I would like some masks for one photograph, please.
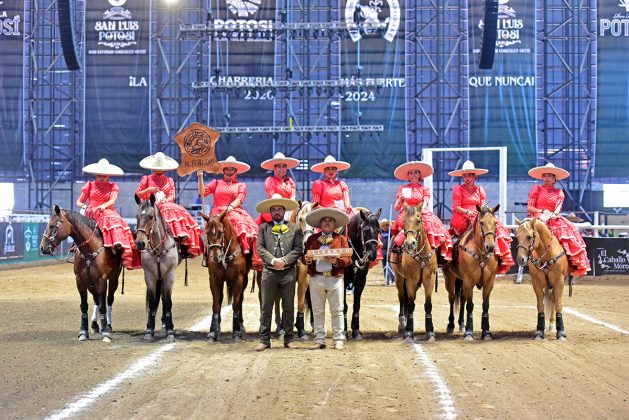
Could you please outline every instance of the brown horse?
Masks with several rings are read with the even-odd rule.
[[[546,224],[534,218],[529,218],[522,221],[516,220],[518,225],[517,234],[518,241],[517,262],[520,266],[528,266],[537,300],[537,309],[538,315],[535,339],[543,339],[545,327],[545,308],[549,313],[549,330],[552,330],[552,323],[556,315],[556,336],[558,340],[566,340],[566,335],[562,315],[562,297],[564,285],[564,279],[570,277],[570,270],[568,258],[558,239],[552,233]]]
[[[428,341],[435,341],[435,336],[432,318],[432,295],[437,267],[437,254],[430,244],[422,220],[422,203],[415,207],[409,206],[405,204],[404,229],[405,240],[403,246],[401,263],[392,263],[398,291],[398,296],[400,304],[399,327],[400,332],[405,331],[405,336],[409,339],[413,340],[413,315],[417,290],[423,284],[425,293],[425,328]]]
[[[87,295],[88,289],[93,296],[94,304],[98,307],[101,326],[102,341],[111,342],[111,310],[114,300],[114,294],[118,286],[118,277],[122,268],[121,254],[113,254],[111,247],[104,247],[102,235],[94,220],[88,218],[77,212],[61,209],[58,205],[54,205],[47,226],[40,243],[40,251],[44,254],[52,254],[55,249],[60,249],[60,243],[68,237],[72,237],[75,243],[74,270],[77,289],[80,295],[81,322],[78,340],[84,341],[89,339],[88,322],[88,308]],[[92,328],[98,333],[98,325],[94,322]]]
[[[446,262],[443,267],[443,273],[449,298],[450,308],[447,331],[451,335],[454,331],[454,314],[455,300],[460,299],[460,306],[458,322],[460,331],[463,331],[463,317],[464,303],[466,303],[467,319],[464,336],[464,340],[473,340],[473,290],[475,286],[483,290],[483,300],[481,324],[482,333],[481,338],[485,340],[492,340],[489,322],[489,298],[494,285],[498,262],[494,253],[496,232],[496,219],[495,214],[499,207],[489,208],[486,204],[481,207],[477,205],[478,214],[473,223],[471,229],[464,233],[458,242],[458,256],[451,262]]]
[[[232,301],[233,317],[233,327],[232,338],[241,340],[244,329],[242,310],[244,292],[248,282],[248,274],[251,267],[251,254],[244,255],[238,242],[236,232],[226,215],[228,213],[224,212],[213,216],[203,215],[205,222],[206,248],[206,256],[212,296],[212,320],[208,340],[217,341],[220,330],[220,314],[223,298],[223,284],[227,283],[228,301]]]

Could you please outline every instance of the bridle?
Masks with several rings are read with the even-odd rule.
[[[164,233],[163,237],[159,241],[160,232],[157,230],[159,243],[154,247],[152,241],[153,237],[154,229],[158,220],[159,214],[156,210],[155,212],[155,216],[152,221],[151,225],[147,232],[145,228],[140,227],[136,228],[136,236],[138,232],[143,233],[147,238],[148,247],[147,248],[148,253],[154,257],[159,265],[161,258],[162,257],[169,253],[176,245],[176,241],[173,241],[171,245],[164,247],[164,244],[168,238],[168,234]]]
[[[517,249],[523,248],[527,253],[527,257],[533,264],[538,270],[543,271],[547,276],[550,266],[554,265],[557,261],[565,255],[565,251],[560,252],[558,255],[545,261],[542,260],[550,251],[552,244],[552,237],[554,236],[551,230],[551,239],[544,252],[539,258],[534,258],[533,254],[535,247],[536,231],[533,227],[532,230],[531,240],[528,247],[518,244]],[[523,228],[527,229],[527,233],[531,233],[526,226]]]
[[[209,257],[211,257],[211,261],[214,263],[221,263],[224,269],[227,269],[227,264],[233,260],[237,256],[241,249],[238,246],[233,253],[228,255],[232,240],[231,238],[225,247],[225,232],[224,227],[221,231],[220,242],[210,242],[209,234],[206,229],[205,233],[208,245],[207,244],[208,261],[210,261]],[[212,248],[219,248],[221,254],[215,255],[209,254]],[[216,219],[219,217],[214,215],[212,218]],[[223,224],[219,219],[218,224]]]
[[[435,249],[431,248],[431,251],[427,254],[422,253],[428,243],[428,239],[424,240],[421,248],[417,250],[418,242],[416,240],[415,251],[405,244],[404,243],[403,251],[420,263],[421,270],[430,262],[430,261],[435,252]],[[416,238],[424,238],[424,233],[423,222],[420,218],[419,225],[421,227],[417,230],[408,229],[404,229],[404,236],[406,240],[407,234],[415,234]]]
[[[362,218],[358,228],[360,232],[360,239],[363,251],[363,255],[359,257],[359,254],[348,235],[348,242],[352,249],[354,254],[359,258],[354,261],[354,272],[365,269],[368,265],[367,249],[366,244],[373,243],[378,244],[378,239],[369,239],[365,241],[364,230],[366,225]]]
[[[460,248],[475,259],[479,264],[482,270],[494,254],[494,252],[487,252],[485,249],[485,241],[487,236],[492,235],[494,238],[494,243],[496,239],[496,231],[485,232],[483,225],[480,221],[480,213],[476,219],[475,224],[478,220],[478,225],[480,229],[481,237],[481,245],[477,244],[475,234],[473,243],[475,244],[479,251],[479,254],[470,249],[465,246],[465,243],[467,243],[472,235],[468,235],[465,241],[459,244]],[[483,272],[481,270],[481,283],[482,281],[482,276]]]
[[[75,244],[70,248],[69,252],[78,252],[78,255],[85,261],[88,268],[93,260],[106,248],[103,246],[92,252],[84,253],[79,249],[88,243],[94,236],[99,226],[95,225],[90,236],[84,241],[80,244]],[[49,230],[49,235],[43,234],[42,236],[48,240],[60,253],[62,252],[61,248],[58,242],[55,242],[59,229],[63,224],[62,220],[58,220]],[[67,256],[64,260],[69,263],[72,261],[67,261]]]

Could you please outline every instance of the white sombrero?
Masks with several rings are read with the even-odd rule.
[[[297,167],[300,163],[298,159],[286,157],[283,153],[279,152],[274,155],[275,156],[271,159],[266,160],[261,163],[261,166],[263,169],[272,170],[274,169],[275,165],[282,164],[287,164],[287,169],[291,169]]]
[[[341,210],[334,208],[328,208],[322,207],[316,209],[306,216],[306,223],[311,226],[319,227],[321,219],[326,217],[330,217],[334,219],[336,223],[336,228],[344,226],[349,223],[350,219],[346,213]]]
[[[555,175],[556,179],[559,180],[567,178],[571,175],[569,172],[561,168],[556,167],[553,163],[549,163],[543,166],[538,166],[533,168],[528,171],[528,175],[536,179],[543,179],[542,176],[545,173],[549,173]]]
[[[279,194],[274,194],[270,199],[264,200],[257,204],[255,209],[260,213],[269,213],[272,206],[282,206],[287,211],[295,210],[299,207],[298,203],[294,200],[284,198]]]
[[[449,176],[462,176],[467,173],[478,175],[483,175],[488,173],[488,169],[476,168],[473,162],[467,159],[463,164],[461,169],[449,172]]]
[[[219,162],[221,166],[221,170],[225,168],[230,167],[236,168],[236,173],[238,174],[243,173],[249,171],[250,167],[249,165],[243,162],[237,161],[233,156],[229,156],[228,158],[224,160]]]
[[[409,179],[408,174],[409,170],[419,170],[423,179],[433,174],[433,170],[432,166],[425,162],[419,161],[411,161],[402,164],[397,167],[394,172],[394,176],[398,179],[406,181]]]
[[[351,165],[348,162],[336,160],[332,155],[327,155],[323,162],[315,164],[311,167],[311,171],[319,173],[323,173],[325,168],[330,167],[336,167],[338,171],[341,171],[349,169]]]
[[[151,170],[156,171],[168,171],[177,169],[179,167],[179,163],[174,159],[168,156],[161,152],[158,152],[153,155],[148,156],[141,160],[139,164],[142,168]]]
[[[108,159],[102,158],[97,163],[89,164],[83,168],[83,172],[95,175],[120,176],[124,174],[123,170],[119,167],[115,165],[109,163]]]

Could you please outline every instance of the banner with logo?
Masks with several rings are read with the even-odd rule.
[[[92,163],[106,157],[112,163],[122,167],[126,171],[138,171],[138,162],[150,153],[150,93],[148,84],[149,78],[149,32],[150,2],[143,0],[93,0],[86,3],[86,13],[85,126],[85,164]]]
[[[384,132],[376,133],[363,133],[351,132],[341,139],[341,156],[343,160],[351,162],[352,166],[347,172],[347,177],[392,177],[391,163],[399,164],[406,161],[405,92],[404,68],[405,64],[405,22],[404,18],[405,0],[389,0],[375,1],[347,0],[343,3],[342,18],[349,31],[349,38],[344,38],[342,46],[342,79],[344,83],[339,100],[342,111],[342,125],[384,125]],[[359,75],[356,68],[360,68]]]
[[[469,9],[469,21],[470,75],[469,79],[470,117],[469,127],[470,147],[487,147],[508,146],[508,175],[526,175],[528,170],[536,164],[535,65],[535,2],[531,0],[501,0],[499,5],[498,26],[495,58],[493,68],[489,70],[479,70],[481,38],[484,25],[484,1],[470,2]],[[499,173],[498,160],[495,155],[486,154],[476,159],[476,166],[489,168],[492,173]]]
[[[0,170],[10,171],[19,169],[23,163],[23,127],[22,123],[23,77],[23,29],[23,8],[24,2],[20,0],[6,0],[0,2],[0,50],[1,54],[0,65]]]
[[[3,222],[0,225],[0,260],[17,260],[23,258],[23,250],[24,246],[23,239],[23,224],[19,223]]]
[[[23,223],[23,241],[24,251],[23,253],[25,261],[30,261],[35,260],[39,258],[39,245],[40,241],[39,230],[39,223]]]
[[[213,41],[208,44],[211,71],[209,77],[212,86],[239,86],[239,88],[226,91],[213,90],[209,100],[209,127],[227,126],[236,127],[272,127],[274,123],[273,106],[275,91],[273,87],[275,62],[275,33],[273,27],[276,12],[275,1],[249,0],[211,0],[210,7],[215,30],[212,35]],[[219,160],[224,160],[231,154],[240,161],[254,163],[272,157],[272,142],[258,139],[252,145],[252,138],[247,134],[227,136],[221,133],[221,139],[216,146],[216,155]],[[257,175],[265,173],[257,164],[251,164],[251,171],[246,175]],[[288,122],[277,122],[277,125],[288,125]],[[212,71],[219,68],[220,72]]]
[[[629,84],[629,61],[626,56],[629,49],[629,0],[599,0],[597,4],[598,36],[598,61],[597,128],[595,168],[595,176],[603,178],[612,177],[626,178],[628,173],[625,159],[618,159],[619,155],[625,157],[629,155]]]

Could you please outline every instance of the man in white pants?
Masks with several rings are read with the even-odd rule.
[[[309,225],[319,227],[321,231],[309,237],[304,247],[306,253],[303,257],[303,261],[308,267],[308,273],[310,277],[310,293],[314,318],[315,343],[310,349],[314,350],[326,348],[325,311],[325,305],[326,297],[330,308],[334,348],[342,351],[345,338],[343,317],[344,291],[343,271],[345,267],[351,264],[351,256],[329,256],[319,259],[314,259],[306,254],[310,250],[349,248],[348,242],[346,237],[335,232],[337,228],[344,226],[349,222],[349,216],[344,212],[334,208],[320,208],[315,210],[306,217],[306,221]]]

